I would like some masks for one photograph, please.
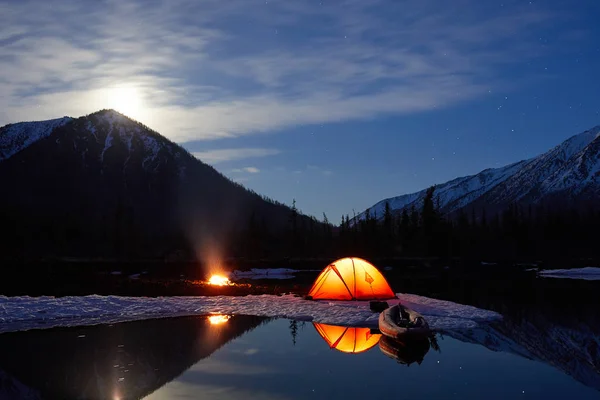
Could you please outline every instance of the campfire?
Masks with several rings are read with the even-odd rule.
[[[210,285],[221,286],[226,286],[231,284],[230,280],[226,277],[221,275],[213,275],[209,278],[208,282]]]

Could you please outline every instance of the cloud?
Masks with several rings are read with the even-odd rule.
[[[237,173],[244,173],[244,172],[253,174],[260,173],[260,169],[259,169],[255,167],[243,167],[245,168],[240,168],[234,169],[230,172]]]
[[[314,165],[308,165],[302,169],[297,169],[289,171],[282,167],[277,169],[278,172],[283,172],[287,173],[288,172],[297,175],[309,174],[316,175],[331,176],[335,173],[331,170]]]
[[[506,88],[509,82],[501,73],[503,65],[535,57],[536,30],[551,19],[548,15],[517,4],[492,13],[483,2],[461,0],[451,4],[441,1],[342,0],[338,2],[307,2],[243,0],[150,0],[109,0],[89,2],[27,0],[0,4],[0,107],[0,124],[67,115],[77,116],[113,106],[104,94],[107,87],[123,84],[137,89],[145,108],[134,117],[176,141],[215,139],[274,131],[298,125],[368,119],[383,115],[409,114],[448,107],[476,98],[491,89]]]
[[[228,149],[219,149],[197,152],[192,153],[195,157],[204,162],[210,164],[216,164],[229,161],[233,161],[250,158],[257,158],[279,154],[281,152],[277,149],[263,148],[232,148]],[[244,170],[254,173],[259,172],[255,167],[248,167]]]

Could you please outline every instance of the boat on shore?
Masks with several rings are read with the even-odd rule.
[[[402,305],[398,304],[388,308],[380,313],[378,322],[381,333],[391,338],[397,339],[401,339],[409,337],[421,337],[429,335],[431,331],[427,322],[421,314]]]

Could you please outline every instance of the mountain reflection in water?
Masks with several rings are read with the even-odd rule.
[[[360,397],[375,395],[386,386],[364,385],[347,377],[350,372],[368,371],[369,380],[399,379],[407,393],[422,391],[427,382],[435,377],[437,383],[426,390],[429,397],[442,398],[457,393],[458,398],[477,398],[482,392],[496,399],[540,387],[538,396],[565,393],[592,399],[600,388],[599,350],[600,318],[582,309],[565,314],[565,310],[523,309],[520,313],[507,315],[504,320],[472,330],[441,332],[434,337],[408,341],[391,340],[372,328],[337,326],[240,315],[217,315],[148,320],[120,324],[30,331],[0,334],[0,399],[138,399],[146,397],[164,399],[180,395],[221,399],[225,390],[229,398],[268,394],[288,398],[306,398],[314,390],[332,399],[343,388]],[[493,356],[490,351],[506,355]],[[227,343],[248,333],[242,339]],[[226,344],[218,354],[212,354]]]
[[[503,320],[489,325],[482,325],[475,329],[446,333],[450,336],[463,342],[480,344],[493,351],[512,353],[528,359],[537,361],[553,366],[587,386],[592,387],[600,392],[600,317],[595,309],[595,303],[592,307],[582,305],[577,309],[571,307],[557,308],[549,308],[544,311],[525,308],[520,312],[510,316],[505,316]]]
[[[269,319],[262,317],[238,315],[234,316],[209,316],[160,319],[74,328],[42,330],[0,334],[0,390],[0,398],[22,398],[28,393],[27,398],[52,399],[135,399],[142,398],[175,378],[200,360],[207,357],[231,340],[255,328]]]

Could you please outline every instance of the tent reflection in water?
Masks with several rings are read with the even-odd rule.
[[[308,294],[308,298],[316,300],[380,300],[396,298],[396,297],[388,283],[380,271],[374,266],[368,262],[362,259],[354,257],[349,257],[338,260],[328,265],[318,276]]]
[[[362,353],[376,346],[381,338],[381,334],[372,333],[370,328],[353,327],[337,326],[318,323],[312,323],[319,334],[328,344],[332,348],[345,353]]]

